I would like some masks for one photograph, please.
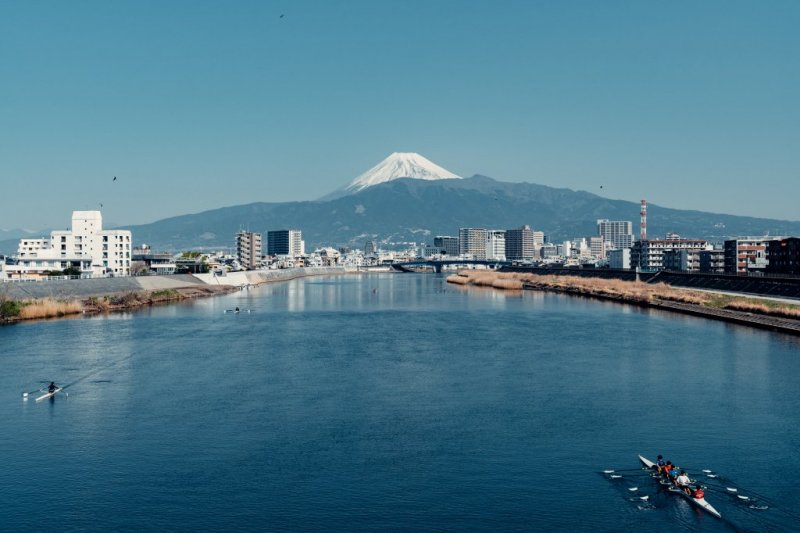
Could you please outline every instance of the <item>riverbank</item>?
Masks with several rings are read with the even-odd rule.
[[[564,276],[543,276],[538,274],[485,271],[462,271],[447,278],[448,283],[489,287],[502,290],[540,290],[605,299],[641,306],[657,308],[780,331],[800,336],[800,305],[792,305],[782,302],[673,288],[664,284],[650,284],[632,281]]]
[[[160,276],[19,282],[8,282],[0,285],[0,323],[12,323],[27,320],[64,317],[72,315],[91,314],[129,310],[152,305],[231,293],[247,287],[311,276],[345,274],[346,269],[338,267],[311,267],[264,271],[235,272],[220,276],[209,274]]]

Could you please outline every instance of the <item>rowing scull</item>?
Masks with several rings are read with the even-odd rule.
[[[44,399],[52,397],[56,394],[62,390],[62,389],[63,388],[59,387],[52,392],[48,392],[36,398],[35,401],[40,401]]]
[[[674,486],[670,482],[668,490],[673,493],[679,494],[697,506],[718,518],[722,517],[720,513],[710,504],[703,498],[694,498],[679,488]],[[640,461],[649,469],[653,470],[656,464],[640,455],[639,456]]]

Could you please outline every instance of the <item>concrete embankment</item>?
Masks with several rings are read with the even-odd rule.
[[[204,282],[191,275],[174,275],[172,276],[151,276],[116,278],[108,278],[11,282],[3,283],[0,288],[6,298],[17,300],[30,300],[46,298],[59,299],[80,299],[133,292],[176,289],[200,285],[204,285]]]
[[[286,281],[302,277],[325,275],[331,275],[346,274],[345,267],[307,267],[305,268],[296,268],[276,270],[261,270],[241,272],[231,272],[224,275],[206,274],[197,274],[193,276],[209,285],[231,285],[237,287],[280,281]]]
[[[340,267],[316,268],[311,267],[266,271],[233,272],[223,276],[216,276],[212,274],[147,276],[116,278],[105,278],[19,282],[7,282],[0,285],[0,295],[13,300],[31,300],[49,298],[61,300],[74,299],[82,299],[145,291],[157,291],[200,288],[206,285],[240,287],[278,281],[284,281],[307,276],[339,274],[345,273],[345,269]]]

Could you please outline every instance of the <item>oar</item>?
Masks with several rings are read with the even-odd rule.
[[[609,474],[613,473],[626,472],[639,472],[643,470],[642,468],[639,468],[635,469],[611,469],[603,470],[602,473]]]
[[[737,499],[737,500],[745,502],[751,502],[760,499],[757,497],[755,498],[748,496],[740,494],[737,488],[733,487],[723,487],[706,486],[707,490],[721,494],[726,494]]]
[[[35,390],[22,393],[22,397],[26,399],[31,394],[33,394],[39,392],[43,392],[44,390],[44,388],[40,388]]]

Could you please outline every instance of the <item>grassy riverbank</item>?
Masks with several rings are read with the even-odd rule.
[[[776,317],[800,320],[800,306],[770,300],[726,295],[675,288],[662,284],[650,284],[609,279],[576,277],[572,276],[544,276],[528,273],[510,273],[487,271],[467,270],[448,277],[447,281],[454,284],[482,286],[506,290],[519,290],[527,288],[560,292],[579,295],[600,297],[644,305],[661,301],[668,301],[694,305],[711,309],[723,309]]]
[[[193,287],[147,291],[140,291],[79,299],[62,299],[48,298],[24,300],[6,300],[0,301],[0,322],[14,322],[28,320],[54,318],[83,314],[91,314],[133,309],[152,305],[233,292],[236,288],[229,286],[206,286],[198,285]]]

